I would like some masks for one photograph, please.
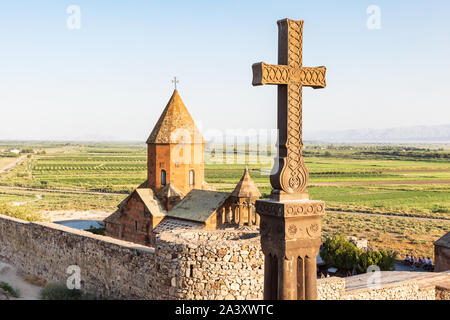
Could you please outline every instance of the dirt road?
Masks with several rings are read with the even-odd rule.
[[[92,211],[63,210],[56,210],[54,211],[46,211],[42,212],[42,217],[46,220],[53,222],[63,221],[76,220],[88,220],[103,221],[107,217],[112,214],[112,212],[91,210]]]
[[[46,192],[65,193],[82,194],[103,195],[126,195],[128,194],[122,193],[105,192],[87,191],[80,190],[62,189],[53,189],[35,188],[27,187],[7,186],[0,186],[0,190],[4,189],[5,190],[20,190],[29,191]]]
[[[26,159],[27,155],[23,155],[19,157],[16,160],[2,168],[0,168],[0,174],[4,173],[18,165],[19,163],[25,159]]]
[[[10,264],[0,261],[0,282],[5,282],[15,289],[19,294],[19,298],[9,298],[12,300],[39,300],[42,287],[26,282],[18,272],[16,267]]]

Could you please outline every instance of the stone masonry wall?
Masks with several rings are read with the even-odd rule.
[[[104,298],[130,299],[262,299],[263,279],[263,257],[261,253],[258,232],[208,231],[168,231],[159,235],[154,249],[136,244],[94,234],[50,223],[32,223],[0,215],[0,258],[15,265],[22,273],[35,275],[53,283],[65,283],[70,274],[65,273],[70,265],[80,266],[82,290]]]
[[[0,215],[0,259],[12,263],[23,273],[35,275],[50,282],[65,283],[69,275],[66,271],[69,265],[78,265],[81,270],[81,289],[102,298],[129,299],[263,299],[264,263],[258,231],[228,230],[189,230],[167,231],[157,235],[155,249],[136,244],[73,229],[50,223],[32,223]],[[384,285],[379,288],[349,290],[345,288],[345,278],[332,278],[318,279],[318,299],[323,300],[360,299],[422,299],[449,299],[449,289],[431,287],[421,288],[413,281],[405,281],[392,285]]]
[[[417,284],[412,281],[407,281],[388,285],[384,285],[377,287],[369,288],[371,289],[366,288],[358,290],[353,290],[345,293],[342,297],[343,300],[435,300],[435,292],[434,287],[424,289],[420,289]]]
[[[436,286],[435,290],[436,294],[436,300],[450,300],[450,291],[448,288],[439,286]]]
[[[15,265],[21,272],[35,275],[50,282],[65,283],[70,274],[66,273],[68,266],[73,265],[79,266],[81,271],[81,287],[85,291],[104,298],[134,299],[142,298],[149,299],[157,299],[156,291],[166,297],[169,288],[163,274],[156,271],[155,266],[158,260],[154,249],[123,241],[65,227],[50,223],[30,223],[20,220],[0,215],[0,258]]]
[[[260,247],[259,233],[254,231],[225,231],[221,230],[203,231],[173,231],[162,233],[157,240],[157,250],[159,255],[166,257],[164,267],[170,276],[172,288],[170,292],[172,299],[262,299],[264,276],[263,255]]]

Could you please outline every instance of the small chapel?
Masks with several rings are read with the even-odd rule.
[[[259,226],[259,215],[254,211],[255,201],[260,198],[261,194],[246,168],[241,179],[231,193],[216,191],[214,187],[204,182],[204,156],[205,142],[176,88],[147,140],[147,180],[139,186],[118,205],[118,209],[104,220],[105,224],[105,235],[123,240],[150,246],[155,243],[156,235],[163,231],[177,229],[198,229],[213,230],[219,228]]]

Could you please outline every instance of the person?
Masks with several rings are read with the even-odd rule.
[[[350,270],[349,272],[348,270],[346,275],[347,277],[351,276]]]
[[[409,255],[407,254],[404,261],[407,263],[410,263],[411,259]]]
[[[425,270],[431,271],[432,269],[432,259],[429,257],[427,257],[427,259],[426,263],[424,267]]]
[[[330,273],[329,275],[328,271],[326,277],[329,278],[330,277]]]
[[[325,274],[324,276],[323,272],[321,272],[320,277],[321,279],[325,278]]]
[[[353,268],[352,272],[352,276],[357,275],[357,272],[355,268]]]

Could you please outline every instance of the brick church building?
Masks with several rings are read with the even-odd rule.
[[[215,191],[214,187],[204,182],[204,150],[205,142],[176,89],[175,89],[168,103],[151,133],[147,141],[147,180],[143,183],[121,202],[115,212],[105,219],[105,234],[112,237],[145,245],[153,245],[156,234],[162,231],[181,228],[214,229],[224,227],[237,227],[259,225],[259,218],[254,209],[254,203],[261,195],[246,169],[241,179],[232,193],[221,192]]]

